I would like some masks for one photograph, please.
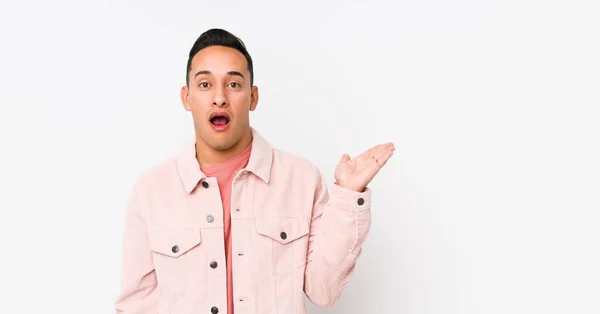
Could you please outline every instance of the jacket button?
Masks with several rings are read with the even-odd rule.
[[[280,235],[281,239],[285,240],[287,237],[287,236],[286,232],[281,232]]]
[[[363,205],[364,203],[364,199],[363,198],[359,198],[357,201],[358,205]]]
[[[208,223],[209,221],[209,223],[214,221],[214,217],[213,216],[209,214],[210,215],[207,215],[206,220]]]
[[[174,253],[178,253],[179,251],[179,247],[176,245],[172,247],[172,252]]]
[[[217,307],[212,307],[211,309],[211,313],[216,314],[217,314],[219,310],[218,309]]]
[[[214,269],[217,267],[218,263],[216,261],[213,261],[210,263],[210,267]]]
[[[208,182],[204,181],[203,180],[202,185],[204,188],[208,188],[209,186]]]

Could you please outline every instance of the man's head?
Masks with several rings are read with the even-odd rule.
[[[186,110],[191,112],[194,122],[196,137],[212,149],[220,151],[229,149],[239,142],[242,137],[250,135],[249,112],[255,110],[258,100],[258,88],[253,86],[254,80],[253,65],[252,60],[242,41],[231,33],[221,29],[211,29],[201,34],[190,50],[186,73],[186,85],[181,88],[181,98]]]

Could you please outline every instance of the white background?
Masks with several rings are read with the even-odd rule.
[[[184,141],[194,135],[191,117],[179,100],[189,48],[201,33],[211,27],[222,27],[243,38],[253,58],[260,99],[250,123],[276,147],[311,159],[332,180],[333,170],[342,153],[353,156],[376,144],[393,140],[396,153],[373,182],[373,227],[353,278],[338,304],[329,310],[309,306],[309,313],[413,313],[417,314],[544,313],[600,313],[600,146],[600,4],[597,0],[424,1],[385,2],[315,1],[280,2],[230,1],[1,1],[0,9],[0,280],[0,313],[111,313],[120,282],[120,251],[124,206],[134,179],[149,167],[178,152]]]

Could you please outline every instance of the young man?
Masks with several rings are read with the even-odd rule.
[[[258,89],[253,83],[253,62],[241,40],[225,30],[211,29],[201,35],[190,50],[185,86],[180,90],[184,108],[192,114],[195,130],[195,139],[187,144],[179,155],[158,165],[141,176],[134,185],[126,216],[123,255],[123,283],[115,305],[117,313],[130,314],[253,313],[270,314],[306,313],[303,294],[318,306],[327,307],[333,305],[340,296],[352,273],[370,227],[370,190],[367,185],[395,151],[392,143],[377,145],[352,159],[344,153],[335,170],[335,181],[329,194],[323,174],[306,159],[273,148],[249,123],[249,112],[255,110],[258,102]]]

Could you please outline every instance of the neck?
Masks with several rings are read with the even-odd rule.
[[[252,140],[252,136],[250,130],[244,132],[239,141],[232,146],[224,150],[217,150],[208,146],[205,142],[200,139],[196,138],[196,158],[201,167],[207,166],[211,166],[228,160],[236,156],[246,149],[251,144]]]

